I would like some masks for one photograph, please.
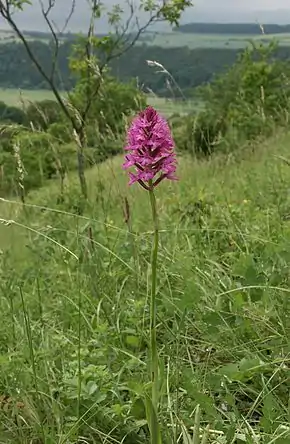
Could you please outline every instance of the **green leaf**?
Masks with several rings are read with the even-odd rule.
[[[93,381],[89,381],[86,386],[87,392],[89,395],[93,395],[98,389],[98,388],[97,384]]]
[[[147,421],[149,428],[152,441],[156,444],[162,444],[162,441],[160,427],[158,420],[157,414],[153,406],[151,398],[148,396],[145,397],[146,415]]]
[[[127,335],[126,337],[126,341],[127,345],[128,345],[134,348],[138,348],[140,345],[140,339],[136,336],[131,335]]]
[[[135,400],[132,407],[131,413],[134,418],[138,420],[142,420],[146,418],[146,409],[144,403],[144,401],[140,398],[139,398]]]
[[[244,358],[240,361],[239,365],[240,371],[244,373],[246,373],[250,371],[255,371],[256,369],[256,372],[261,373],[261,371],[260,366],[264,364],[265,363],[258,358],[246,359],[248,358]]]
[[[230,380],[238,380],[240,379],[239,368],[238,364],[234,363],[230,363],[225,366],[221,367],[219,371],[220,374],[227,377]]]
[[[10,3],[9,0],[8,1],[8,7],[11,6],[17,9],[22,10],[25,5],[32,5],[32,2],[29,0],[10,0]]]

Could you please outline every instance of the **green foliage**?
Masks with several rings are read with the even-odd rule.
[[[178,26],[179,21],[182,13],[183,13],[186,8],[192,6],[193,4],[191,0],[170,0],[162,5],[162,6],[158,12],[158,16],[161,17],[172,25]],[[148,7],[149,4],[152,3],[151,0],[148,1],[146,0],[144,2],[146,6],[143,8],[146,10],[153,10],[157,8],[152,7]],[[158,9],[159,4],[160,3],[156,3]]]
[[[62,176],[67,172],[77,169],[77,154],[74,136],[71,126],[65,119],[58,103],[52,100],[45,100],[30,103],[25,110],[24,121],[26,128],[5,126],[2,131],[1,147],[6,153],[1,155],[1,163],[3,171],[3,177],[0,187],[2,194],[13,192],[19,187],[18,178],[17,160],[15,159],[14,146],[16,138],[19,145],[21,161],[25,172],[23,182],[25,193],[34,188],[42,186],[46,180]],[[97,95],[93,99],[87,116],[85,128],[87,144],[84,151],[85,159],[85,167],[89,167],[119,153],[123,147],[125,127],[128,118],[146,105],[145,96],[132,84],[122,84],[112,77],[106,76],[103,80]],[[86,108],[90,98],[87,94],[89,85],[85,76],[80,80],[70,95],[70,112],[80,116]]]
[[[24,171],[24,175],[23,186],[26,193],[35,188],[41,187],[49,180],[57,178],[62,178],[68,173],[78,169],[76,144],[73,140],[68,128],[60,124],[54,124],[49,127],[48,132],[31,132],[26,129],[8,128],[3,132],[4,137],[1,141],[0,166],[1,170],[0,191],[1,196],[13,194],[18,194],[19,182],[19,161]],[[100,138],[93,127],[89,127],[88,137],[89,145],[84,151],[85,164],[85,168],[89,168],[103,161],[120,153],[124,142],[122,138],[118,138],[114,136]],[[19,148],[19,160],[15,156],[15,143]]]
[[[172,92],[167,88],[165,75],[156,75],[153,68],[147,65],[147,60],[155,60],[162,64],[173,76],[179,86],[186,94],[190,94],[191,89],[211,81],[214,75],[223,73],[234,63],[241,52],[242,48],[231,49],[221,44],[219,48],[214,47],[214,42],[210,41],[206,48],[202,46],[203,42],[197,47],[190,49],[188,42],[181,42],[178,47],[170,47],[170,44],[163,48],[156,39],[156,44],[150,46],[143,43],[132,48],[118,58],[112,59],[109,63],[111,74],[123,82],[129,82],[133,79],[138,78],[139,84],[143,86],[146,92],[148,88],[161,96],[172,97]],[[34,89],[47,89],[48,87],[36,70],[23,49],[21,43],[1,43],[0,48],[0,55],[2,62],[0,68],[0,87]],[[67,40],[61,44],[58,60],[58,70],[60,74],[61,82],[56,77],[55,82],[58,88],[69,90],[75,85],[76,75],[69,69],[72,67],[70,62],[73,48],[76,44],[75,40]],[[50,72],[51,67],[49,64],[52,57],[50,49],[46,42],[38,41],[30,41],[31,48],[37,55],[46,72]],[[289,59],[289,44],[288,47],[278,47],[275,51],[275,58],[282,60]],[[96,58],[101,57],[102,51],[99,47],[100,38],[96,37],[98,48],[96,48]],[[82,59],[83,70],[86,71],[86,55]],[[180,97],[180,92],[172,85],[176,97]],[[195,36],[191,40],[196,41]]]
[[[2,170],[0,189],[1,195],[16,193],[19,188],[19,161],[15,157],[15,142],[20,147],[20,159],[24,172],[23,185],[26,193],[30,190],[44,185],[47,180],[58,177],[63,177],[67,172],[77,170],[77,154],[74,136],[69,123],[65,121],[63,114],[57,102],[50,99],[29,104],[24,113],[19,110],[26,126],[13,126],[5,125],[1,130],[1,148],[0,163]],[[124,139],[124,132],[127,118],[144,107],[146,102],[144,97],[133,84],[123,84],[110,77],[106,77],[100,88],[98,99],[94,99],[88,115],[86,127],[87,147],[84,151],[85,159],[85,167],[90,167],[119,153],[123,147]],[[80,82],[70,96],[71,104],[71,112],[81,113],[86,106],[86,80]],[[2,104],[7,117],[9,112],[15,109]],[[16,121],[17,112],[13,112]]]
[[[187,125],[184,129],[184,138],[188,140],[188,144],[183,143],[182,148],[202,153],[207,155],[216,150],[226,151],[236,149],[244,142],[252,141],[258,137],[266,137],[272,134],[279,125],[284,127],[287,123],[290,106],[290,89],[289,85],[290,73],[290,65],[288,61],[283,62],[274,58],[276,47],[274,43],[256,48],[254,44],[242,53],[235,64],[223,75],[219,76],[210,84],[200,90],[204,105],[204,111],[196,117],[190,118]]]
[[[25,113],[19,108],[14,106],[10,106],[5,103],[1,101],[0,102],[0,122],[11,123],[20,124],[20,125],[24,123],[25,119]]]
[[[2,174],[2,180],[0,186],[1,195],[12,194],[17,194],[19,185],[19,164],[24,172],[21,184],[24,188],[25,192],[44,185],[48,179],[56,178],[69,171],[77,169],[76,156],[76,148],[74,143],[59,145],[54,137],[48,133],[25,131],[19,132],[15,134],[15,129],[10,131],[11,138],[0,158],[0,162]],[[19,156],[15,156],[15,145],[19,146]]]
[[[7,0],[6,2],[7,8],[11,8],[12,7],[18,9],[22,11],[26,4],[27,5],[31,5],[31,1],[29,0]]]
[[[107,76],[103,80],[98,91],[97,97],[92,99],[92,103],[88,114],[87,121],[88,125],[93,125],[97,132],[103,135],[109,135],[124,132],[125,118],[138,111],[144,107],[146,103],[145,97],[132,82],[129,84],[123,84],[111,77]],[[81,115],[85,110],[87,106],[87,100],[90,100],[90,95],[93,90],[93,86],[87,85],[87,78],[82,78],[70,95],[70,100],[73,106],[78,110]],[[89,87],[89,96],[88,94]]]
[[[72,131],[68,123],[62,122],[56,122],[50,124],[47,130],[47,133],[51,135],[55,138],[58,143],[64,143],[64,144],[72,142],[73,138]]]
[[[222,141],[226,130],[226,122],[224,121],[222,115],[218,120],[215,114],[208,111],[203,111],[197,114],[191,114],[185,117],[179,117],[173,124],[173,131],[178,149],[193,154],[191,155],[206,156],[211,155]]]
[[[81,195],[73,171],[79,167],[76,155],[78,134],[72,132],[60,115],[58,105],[49,101],[30,106],[26,126],[10,125],[1,134],[0,168],[1,194],[19,193],[23,203],[1,199],[0,236],[0,308],[3,321],[0,325],[0,434],[3,442],[18,444],[29,442],[58,443],[100,443],[149,444],[152,423],[158,430],[156,441],[168,444],[199,444],[223,444],[234,443],[287,444],[290,438],[289,421],[289,352],[290,348],[289,259],[289,166],[287,162],[289,135],[277,138],[267,145],[229,157],[225,165],[224,156],[193,161],[191,156],[179,156],[179,182],[163,184],[156,190],[160,231],[158,265],[156,345],[159,353],[158,409],[150,397],[150,331],[152,324],[148,308],[148,274],[151,246],[148,193],[137,187],[128,190],[127,179],[121,169],[122,159],[117,157],[87,171],[88,196]],[[197,115],[171,117],[171,123],[179,149],[204,156],[223,148],[234,138],[252,140],[281,126],[289,111],[288,64],[273,60],[274,47],[246,50],[229,72],[204,90],[205,110]],[[122,147],[125,127],[132,114],[145,106],[145,98],[133,84],[121,84],[105,71],[99,72],[79,56],[73,61],[76,84],[70,95],[70,110],[84,127],[86,140],[82,147],[88,168],[118,153]],[[187,2],[174,0],[165,4],[159,15],[174,24]],[[99,38],[93,46],[104,45],[103,51],[111,51],[112,39]],[[141,4],[153,13],[158,11],[157,2],[147,0]],[[117,25],[122,11],[117,6],[109,20]],[[23,191],[32,191],[23,199]],[[99,6],[94,15],[100,16]]]
[[[17,189],[18,173],[18,159],[15,158],[14,147],[15,143],[19,144],[20,150],[20,162],[22,163],[24,170],[24,179],[23,183],[25,190],[44,184],[46,178],[53,177],[55,173],[54,158],[51,147],[52,140],[45,134],[32,133],[28,132],[23,132],[18,135],[11,141],[10,148],[10,156],[6,156],[2,162],[3,175],[7,184],[14,183],[14,189]],[[2,186],[2,190],[7,190],[4,183]]]
[[[223,137],[226,132],[227,127],[226,120],[222,115],[218,117],[212,113],[207,112],[209,111],[204,111],[198,115],[195,126],[192,130],[193,140],[193,144],[195,148],[195,153],[207,156],[212,154],[217,148]]]
[[[26,123],[29,127],[30,123],[32,123],[35,129],[40,131],[42,130],[46,131],[52,124],[61,124],[64,119],[63,113],[58,103],[54,100],[45,100],[32,102],[27,106],[25,110],[26,118]]]

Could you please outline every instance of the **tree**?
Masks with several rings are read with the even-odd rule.
[[[241,53],[236,62],[225,74],[219,76],[209,85],[201,89],[201,97],[204,103],[204,112],[199,115],[195,123],[194,136],[195,146],[205,154],[209,154],[217,147],[219,142],[229,137],[231,150],[235,145],[234,140],[239,147],[241,140],[253,140],[257,137],[270,135],[277,125],[282,125],[288,122],[288,118],[290,106],[290,66],[289,61],[280,61],[275,57],[277,45],[274,41],[266,45],[257,45],[253,41],[250,46]]]
[[[75,10],[76,0],[72,0],[72,6],[62,30],[58,30],[50,16],[58,0],[48,0],[45,6],[43,0],[39,0],[42,16],[51,33],[52,63],[50,72],[46,71],[40,63],[30,44],[29,40],[16,23],[13,12],[22,10],[30,4],[31,0],[0,0],[0,15],[16,34],[23,44],[31,60],[51,89],[65,116],[70,122],[77,144],[78,172],[82,194],[87,198],[87,188],[84,167],[84,152],[86,145],[86,123],[92,105],[98,96],[107,67],[109,62],[125,53],[134,45],[145,30],[155,22],[166,21],[172,25],[177,26],[181,15],[185,8],[192,5],[192,0],[141,0],[138,9],[133,0],[125,0],[130,14],[125,21],[122,20],[125,10],[119,5],[114,6],[110,11],[106,11],[101,0],[89,0],[91,15],[89,27],[81,45],[80,52],[85,55],[85,59],[79,59],[77,69],[81,74],[82,81],[86,77],[87,82],[85,98],[86,103],[81,110],[71,108],[71,104],[63,98],[57,86],[56,79],[58,75],[58,56],[61,43],[61,38]],[[107,14],[109,24],[111,25],[112,31],[109,35],[99,38],[95,37],[95,23],[103,14]],[[148,17],[145,23],[140,26],[139,11],[147,12]],[[96,48],[100,55],[96,57]]]

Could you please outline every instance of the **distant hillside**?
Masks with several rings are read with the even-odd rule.
[[[179,28],[175,28],[175,31],[183,33],[206,34],[220,34],[243,35],[260,35],[262,32],[259,23],[204,23],[200,22],[198,23],[190,23],[183,25],[182,24]],[[271,24],[267,24],[263,26],[265,34],[277,34],[290,33],[290,24],[285,25]]]

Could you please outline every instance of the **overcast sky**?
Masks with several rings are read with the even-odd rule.
[[[186,16],[184,16],[182,22],[200,21],[231,22],[253,22],[258,21],[262,23],[290,23],[290,0],[194,0],[194,7],[187,11]],[[40,14],[39,0],[32,0],[32,6],[26,6],[23,12],[17,16],[17,22],[23,29],[32,30],[44,30],[44,24]],[[86,28],[88,17],[88,9],[87,4],[88,0],[76,0],[77,6],[75,13],[71,19],[69,28],[73,31],[80,31]],[[73,0],[56,0],[56,5],[53,17],[60,27],[64,22]],[[99,32],[105,32],[108,30],[105,19],[101,19],[96,30]],[[107,7],[109,7],[117,2],[113,0],[103,0]],[[6,27],[4,21],[0,17],[0,28]],[[120,5],[124,5],[126,0],[119,0]],[[48,0],[43,0],[44,4]],[[139,0],[134,0],[137,4]]]

